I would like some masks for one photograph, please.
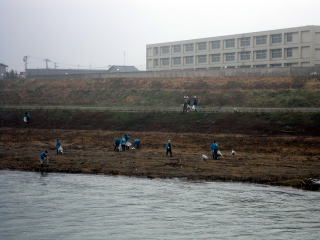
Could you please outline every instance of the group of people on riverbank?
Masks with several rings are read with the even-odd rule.
[[[141,143],[140,139],[136,138],[134,140],[132,145],[131,141],[131,136],[124,134],[121,138],[115,139],[113,146],[114,146],[114,151],[118,152],[127,151],[131,149],[138,149],[141,147]]]
[[[114,140],[114,151],[117,152],[129,151],[131,147],[131,149],[140,149],[141,145],[141,143],[140,139],[136,138],[134,140],[132,145],[131,141],[131,137],[127,134],[125,134],[120,138],[118,138]],[[212,144],[210,145],[210,149],[212,153],[212,159],[218,159],[219,156],[222,156],[221,152],[219,151],[219,147],[218,143],[214,140]],[[49,159],[48,152],[46,149],[45,151],[40,153],[40,161],[41,165],[45,164],[49,164]],[[173,146],[170,139],[165,144],[165,148],[166,156],[168,156],[172,157],[173,155],[172,150]],[[61,154],[62,156],[63,152],[62,142],[58,139],[57,138],[55,147],[57,155]],[[190,107],[191,102],[188,96],[184,96],[184,112],[188,112]],[[27,112],[25,112],[24,117],[23,119],[26,125],[28,125],[30,121],[31,115]],[[198,98],[194,95],[193,101],[193,105],[192,110],[197,111],[196,106],[197,108],[198,102]],[[185,108],[186,105],[186,110]]]
[[[131,149],[140,149],[141,145],[141,142],[139,138],[134,139],[133,146],[130,142],[131,137],[129,135],[125,134],[121,137],[123,138],[115,139],[113,146],[114,144],[114,151],[118,152],[127,151]],[[212,153],[212,159],[216,160],[220,156],[222,156],[221,152],[219,151],[219,147],[218,143],[214,140],[212,144],[210,145],[210,149]],[[40,153],[40,162],[42,167],[45,164],[49,164],[49,159],[48,152],[46,149],[45,151]],[[171,140],[168,140],[165,144],[165,148],[166,156],[174,157],[173,156],[172,150],[173,146]],[[57,155],[61,154],[62,155],[63,154],[63,150],[62,143],[58,138],[56,141],[55,149],[56,147],[56,153]],[[203,160],[207,160],[207,158],[204,154]],[[234,154],[234,150],[232,150],[232,155]]]
[[[190,112],[192,109],[192,111],[196,111],[197,113],[197,109],[199,102],[199,100],[197,96],[194,96],[192,99],[192,103],[191,100],[189,97],[190,96],[184,96],[183,111],[184,112]]]

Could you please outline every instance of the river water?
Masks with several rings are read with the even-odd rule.
[[[320,239],[320,192],[308,192],[294,189],[251,184],[216,182],[193,182],[174,179],[165,180],[94,175],[68,174],[51,173],[47,174],[28,172],[6,171],[0,171],[0,239],[78,239],[219,239]]]

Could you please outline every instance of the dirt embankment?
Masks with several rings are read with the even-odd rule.
[[[195,78],[154,78],[144,79],[132,78],[80,79],[28,79],[4,80],[0,82],[0,104],[51,105],[62,105],[67,104],[71,105],[110,106],[177,106],[182,104],[184,95],[192,96],[197,95],[200,99],[200,105],[205,106],[267,107],[320,107],[320,81],[315,79],[310,79],[303,77],[252,77],[217,77]]]
[[[320,113],[292,113],[287,112],[281,113],[215,113],[193,112],[188,113],[144,112],[131,113],[125,112],[92,111],[60,110],[34,110],[29,112],[31,115],[31,128],[58,129],[77,129],[90,130],[127,131],[145,131],[193,133],[211,133],[215,134],[219,133],[240,134],[276,134],[309,135],[316,136],[320,136]],[[27,109],[0,109],[0,125],[4,127],[19,128],[24,127],[23,119],[23,114]]]

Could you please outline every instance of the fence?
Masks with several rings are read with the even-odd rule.
[[[244,76],[242,77],[251,76],[301,76],[320,75],[320,66],[316,67],[293,67],[271,68],[246,68],[224,69],[217,69],[219,70],[209,69],[188,70],[152,71],[126,72],[108,73],[105,71],[100,70],[92,71],[88,72],[88,71],[69,69],[27,69],[26,74],[28,78],[186,78],[209,77],[221,77]]]
[[[26,110],[24,109],[33,110],[72,110],[79,111],[77,110],[84,111],[100,111],[121,112],[182,112],[182,105],[179,107],[149,107],[145,106],[137,107],[119,107],[97,106],[46,106],[19,105],[18,106],[12,105],[5,106],[1,106],[0,110],[3,109],[17,109]],[[276,108],[244,107],[199,107],[198,110],[200,112],[230,112],[228,113],[235,112],[279,112],[320,112],[320,108],[315,107],[305,108]]]

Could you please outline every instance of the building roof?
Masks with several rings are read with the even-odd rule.
[[[0,66],[7,67],[9,67],[7,65],[0,63]]]
[[[148,44],[147,43],[146,47],[157,47],[158,45],[162,45],[179,44],[183,42],[184,43],[191,43],[197,41],[208,41],[216,39],[227,38],[234,38],[243,37],[243,35],[247,35],[268,34],[271,32],[291,31],[298,31],[301,29],[319,29],[320,25],[305,25],[307,26],[294,27],[278,29],[265,30],[261,31],[249,32],[243,33],[239,33],[216,36],[202,38],[192,39],[188,39],[176,41],[164,42]]]
[[[108,70],[108,72],[112,73],[117,72],[135,72],[140,71],[134,66],[122,66],[112,65]]]

